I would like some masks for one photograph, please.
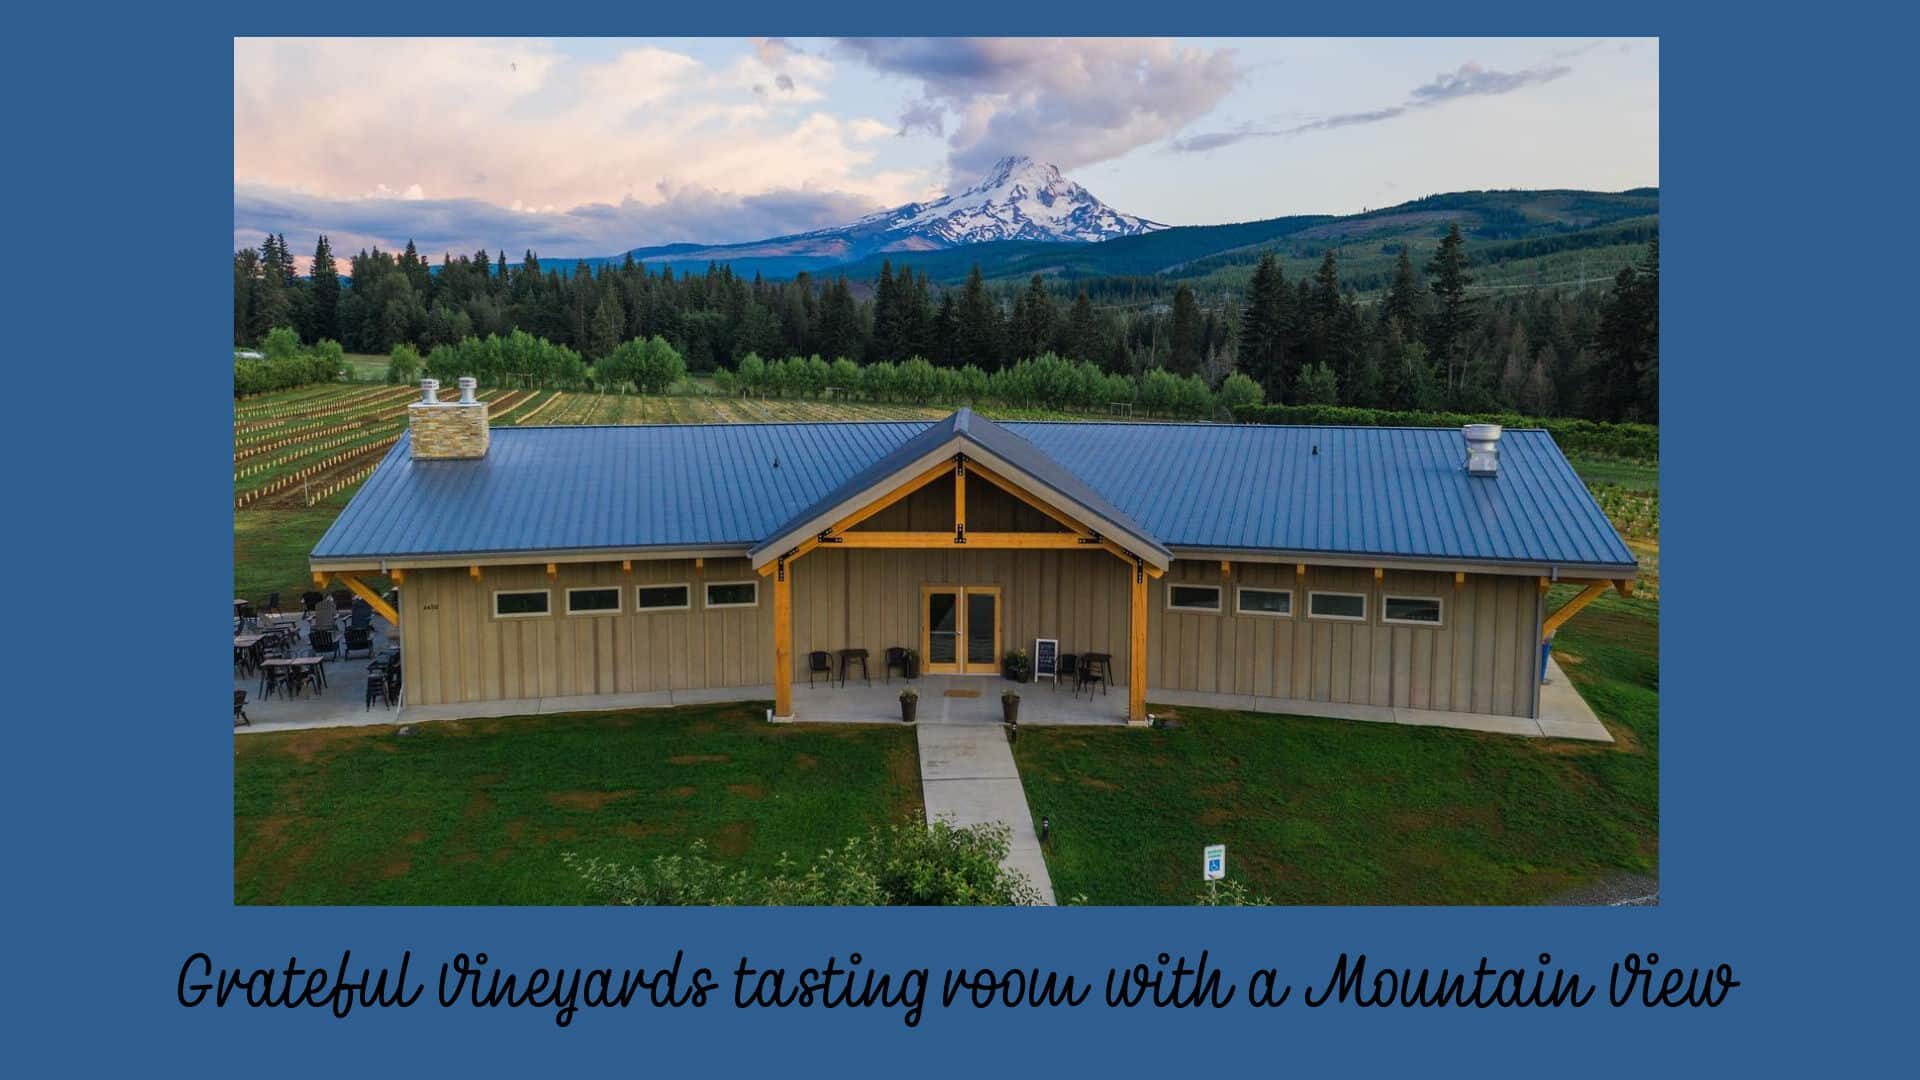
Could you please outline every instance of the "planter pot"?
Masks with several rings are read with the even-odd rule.
[[[903,723],[915,723],[917,711],[917,700],[901,700],[900,705]]]
[[[1017,726],[1020,701],[1016,698],[1012,700],[1002,699],[1004,721],[1010,729]]]

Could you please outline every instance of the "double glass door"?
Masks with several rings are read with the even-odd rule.
[[[923,654],[926,672],[940,674],[991,674],[997,672],[1000,653],[1000,613],[1001,591],[998,586],[925,586],[923,590]]]

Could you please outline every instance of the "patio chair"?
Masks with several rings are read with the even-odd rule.
[[[1077,694],[1078,682],[1079,658],[1077,654],[1061,654],[1058,659],[1057,675],[1053,681],[1053,689],[1057,691],[1058,686],[1063,680],[1072,683]]]
[[[338,644],[334,636],[333,628],[325,628],[316,626],[309,634],[309,643],[314,655],[327,655],[338,656]]]
[[[336,609],[340,611],[348,610],[351,606],[355,594],[349,589],[336,589],[332,593]]]
[[[261,672],[261,681],[259,689],[259,698],[264,701],[270,699],[278,692],[292,698],[294,688],[289,677],[290,668],[282,667],[262,667]]]
[[[907,673],[906,649],[902,647],[889,647],[884,652],[883,681],[890,683],[890,673],[897,666],[902,672],[904,677]]]
[[[304,613],[310,614],[314,611],[316,606],[324,596],[322,592],[309,590],[301,595]]]
[[[247,690],[235,690],[233,705],[235,724],[250,726],[250,720],[243,709],[247,699]]]
[[[281,614],[280,601],[280,594],[276,592],[270,594],[262,613],[277,615]]]
[[[370,627],[350,625],[344,632],[341,654],[343,659],[351,659],[353,651],[360,650],[371,658],[373,647],[373,635]]]
[[[402,675],[400,665],[396,662],[392,662],[386,668],[383,675],[383,684],[387,705],[391,707],[398,704],[401,698],[402,684]]]
[[[392,702],[388,696],[385,671],[370,673],[366,681],[365,690],[365,709],[370,711],[372,705],[377,700],[390,707]]]
[[[1111,654],[1097,653],[1089,653],[1082,656],[1075,688],[1076,697],[1080,689],[1085,688],[1091,698],[1094,684],[1098,683],[1102,695],[1107,694],[1109,666],[1111,661]]]
[[[829,653],[825,651],[810,651],[809,656],[809,684],[810,688],[814,686],[816,677],[823,675],[828,679],[830,686],[833,679],[832,659]]]

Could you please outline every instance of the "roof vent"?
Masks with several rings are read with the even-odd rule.
[[[459,403],[465,405],[471,405],[476,403],[477,378],[468,376],[458,378],[457,383],[459,391]]]
[[[1470,476],[1495,477],[1498,473],[1498,445],[1503,430],[1499,424],[1477,423],[1464,425],[1462,429],[1468,452],[1467,471]]]
[[[438,391],[440,384],[437,379],[427,378],[421,381],[422,402],[426,404],[438,404]]]
[[[489,404],[477,398],[477,381],[472,377],[462,377],[457,380],[459,395],[458,401],[441,401],[438,396],[439,382],[434,379],[422,379],[422,399],[408,405],[411,457],[415,459],[472,459],[485,457],[490,443]]]

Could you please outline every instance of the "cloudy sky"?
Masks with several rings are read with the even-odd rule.
[[[235,45],[235,246],[256,245],[265,231],[284,232],[295,251],[310,251],[317,232],[330,233],[337,253],[415,241],[423,252],[532,249],[548,257],[604,255],[657,243],[742,241],[843,223],[861,214],[962,187],[1003,154],[1022,153],[1054,163],[1116,209],[1172,224],[1209,224],[1301,213],[1346,213],[1457,189],[1567,187],[1612,190],[1658,183],[1658,43],[1650,39],[1001,39],[404,40],[238,39]]]

